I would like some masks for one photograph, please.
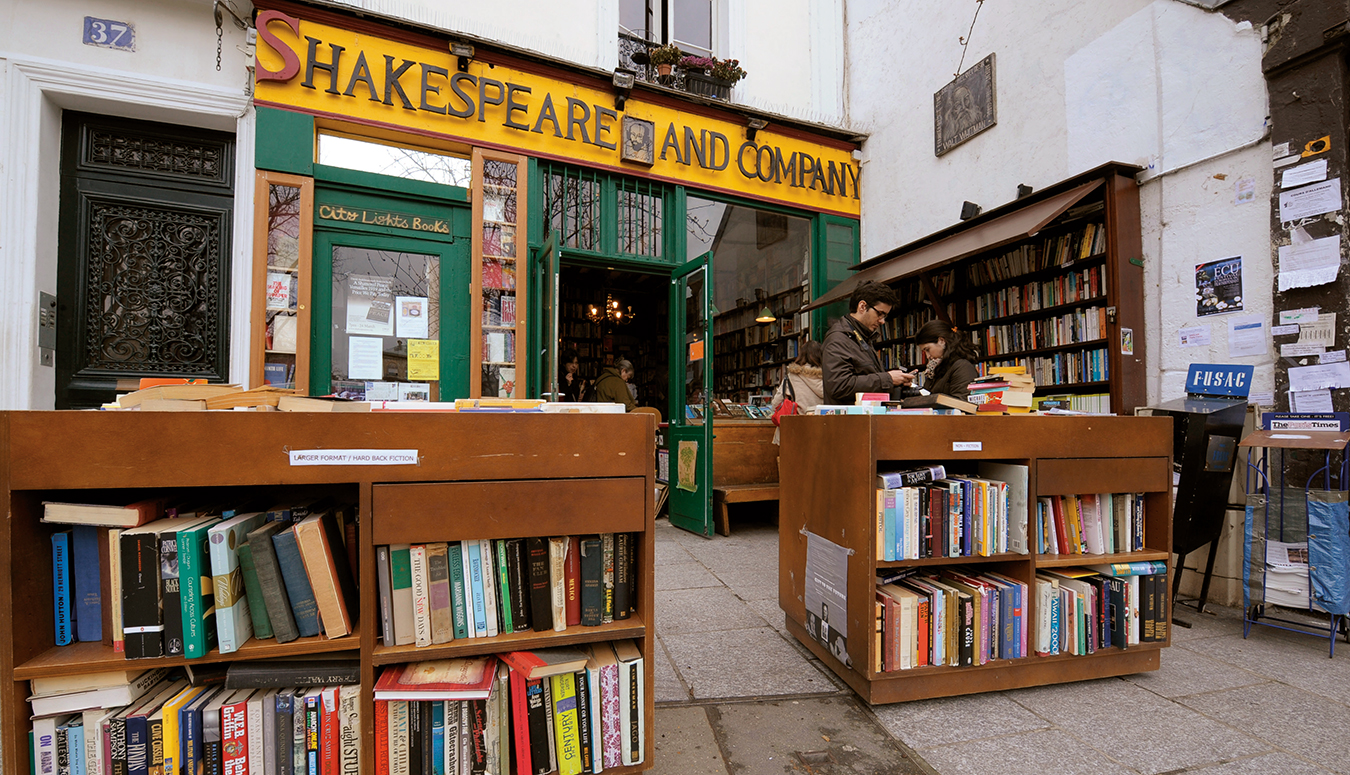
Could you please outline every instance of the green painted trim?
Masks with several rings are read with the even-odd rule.
[[[255,127],[255,168],[260,169],[288,173],[307,177],[313,174],[315,154],[315,127],[313,115],[260,106],[256,108]]]
[[[528,203],[527,242],[528,246],[542,246],[544,239],[544,223],[543,214],[544,192],[543,173],[536,157],[527,158]]]
[[[620,256],[618,248],[618,214],[619,210],[617,202],[618,185],[613,175],[605,175],[600,180],[600,237],[599,241],[600,253],[607,255]]]
[[[338,233],[316,228],[313,235],[313,255],[311,264],[310,364],[309,390],[311,395],[326,395],[331,393],[332,360],[331,356],[332,308],[332,240]]]
[[[853,237],[851,254],[848,266],[856,265],[860,260],[860,225],[858,220],[825,214],[818,214],[813,221],[813,252],[811,285],[813,298],[817,298],[835,286],[842,278],[831,282],[828,275],[829,261],[829,245],[828,232],[830,226],[842,226],[850,229]],[[811,330],[812,338],[818,341],[823,340],[827,320],[831,317],[837,317],[847,311],[847,303],[837,302],[811,311]]]

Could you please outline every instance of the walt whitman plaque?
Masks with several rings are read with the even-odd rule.
[[[996,124],[995,78],[994,57],[993,53],[943,87],[934,95],[935,117],[935,154],[940,157],[950,150]]]

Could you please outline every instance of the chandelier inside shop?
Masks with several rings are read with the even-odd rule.
[[[624,305],[607,292],[603,307],[592,304],[588,305],[586,316],[590,321],[599,323],[607,322],[617,325],[628,325],[632,321],[634,314],[631,305]]]

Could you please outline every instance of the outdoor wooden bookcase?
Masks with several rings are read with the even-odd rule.
[[[1002,573],[1033,586],[1038,569],[1148,560],[1171,561],[1171,418],[1095,416],[789,416],[782,421],[781,486],[779,529],[779,602],[786,615],[788,630],[872,705],[1058,683],[1156,670],[1167,642],[1135,644],[1126,649],[1100,648],[1092,655],[1031,656],[970,667],[927,667],[887,672],[875,672],[873,600],[877,572],[888,568],[961,566]],[[1028,542],[1035,551],[1035,497],[1095,493],[1144,493],[1146,550],[1106,555],[1047,555],[1006,553],[987,557],[932,558],[892,562],[876,561],[875,497],[877,474],[938,462],[953,468],[988,460],[1029,466]],[[851,550],[847,572],[847,649],[852,666],[845,666],[809,635],[805,625],[805,571],[807,538],[806,530]],[[1037,616],[1033,600],[1026,620],[1034,626]]]
[[[360,617],[354,635],[330,640],[320,636],[279,644],[274,640],[249,640],[237,653],[222,655],[215,649],[195,664],[356,651],[361,662],[363,770],[375,772],[373,685],[379,666],[403,662],[627,639],[636,641],[645,659],[645,764],[613,770],[626,774],[651,768],[653,759],[653,691],[654,429],[651,415],[578,415],[415,413],[332,414],[239,412],[165,413],[161,412],[0,412],[0,486],[9,517],[0,527],[0,721],[5,774],[29,773],[27,682],[30,678],[186,664],[182,657],[127,660],[107,642],[54,647],[51,534],[63,526],[41,522],[43,500],[126,503],[157,494],[272,503],[332,491],[359,502]],[[564,632],[520,633],[426,647],[381,644],[374,547],[381,544],[597,533],[639,533],[637,603],[634,617],[596,627],[569,627]],[[290,466],[288,451],[315,449],[415,449],[418,465],[344,466]]]

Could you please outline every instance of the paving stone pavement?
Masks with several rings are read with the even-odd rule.
[[[752,775],[778,773],[901,775],[1075,775],[1174,775],[1350,774],[1350,646],[1342,642],[1336,659],[1329,659],[1326,639],[1257,626],[1245,640],[1240,610],[1210,605],[1204,614],[1181,608],[1192,629],[1176,627],[1158,671],[1119,678],[870,707],[786,631],[777,602],[777,526],[771,519],[733,516],[731,537],[702,538],[658,520],[656,534],[655,775]]]

